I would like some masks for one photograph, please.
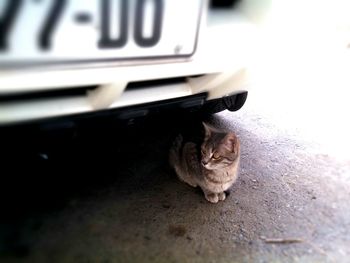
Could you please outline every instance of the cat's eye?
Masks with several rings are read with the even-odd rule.
[[[212,157],[214,160],[217,160],[221,158],[221,156],[217,153],[215,152]]]

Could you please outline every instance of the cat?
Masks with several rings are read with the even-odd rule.
[[[193,187],[199,186],[202,190],[206,199],[212,203],[217,203],[226,199],[226,192],[237,179],[240,157],[240,143],[236,135],[232,132],[225,132],[214,128],[203,122],[205,133],[205,137],[200,147],[201,151],[200,155],[195,143],[191,142],[184,142],[182,135],[179,135],[175,140],[169,152],[169,162],[175,171],[180,180],[188,184]]]

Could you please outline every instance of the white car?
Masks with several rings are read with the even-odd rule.
[[[22,0],[0,0],[0,125],[5,125],[50,120],[63,117],[67,118],[108,113],[114,113],[121,118],[131,118],[151,114],[153,110],[180,109],[184,110],[196,108],[212,113],[226,109],[237,110],[243,106],[247,96],[247,76],[246,71],[254,37],[254,28],[239,7],[241,1],[163,0],[44,0],[40,1]]]

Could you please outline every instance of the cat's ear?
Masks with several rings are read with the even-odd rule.
[[[202,122],[202,123],[204,127],[205,133],[205,137],[208,138],[211,136],[212,131],[210,127],[204,122]]]
[[[229,133],[224,137],[223,142],[223,144],[226,149],[230,152],[236,154],[237,149],[237,145],[236,145],[238,142],[237,138],[234,133]]]

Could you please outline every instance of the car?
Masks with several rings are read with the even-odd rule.
[[[214,113],[227,109],[233,111],[240,109],[246,101],[248,90],[247,63],[252,47],[255,31],[250,20],[245,16],[240,6],[243,1],[165,0],[89,0],[49,0],[43,1],[9,0],[0,2],[0,125],[4,126],[23,123],[44,122],[48,120],[85,118],[107,114],[113,114],[120,119],[131,119],[161,111],[186,111],[197,110],[207,113]]]

